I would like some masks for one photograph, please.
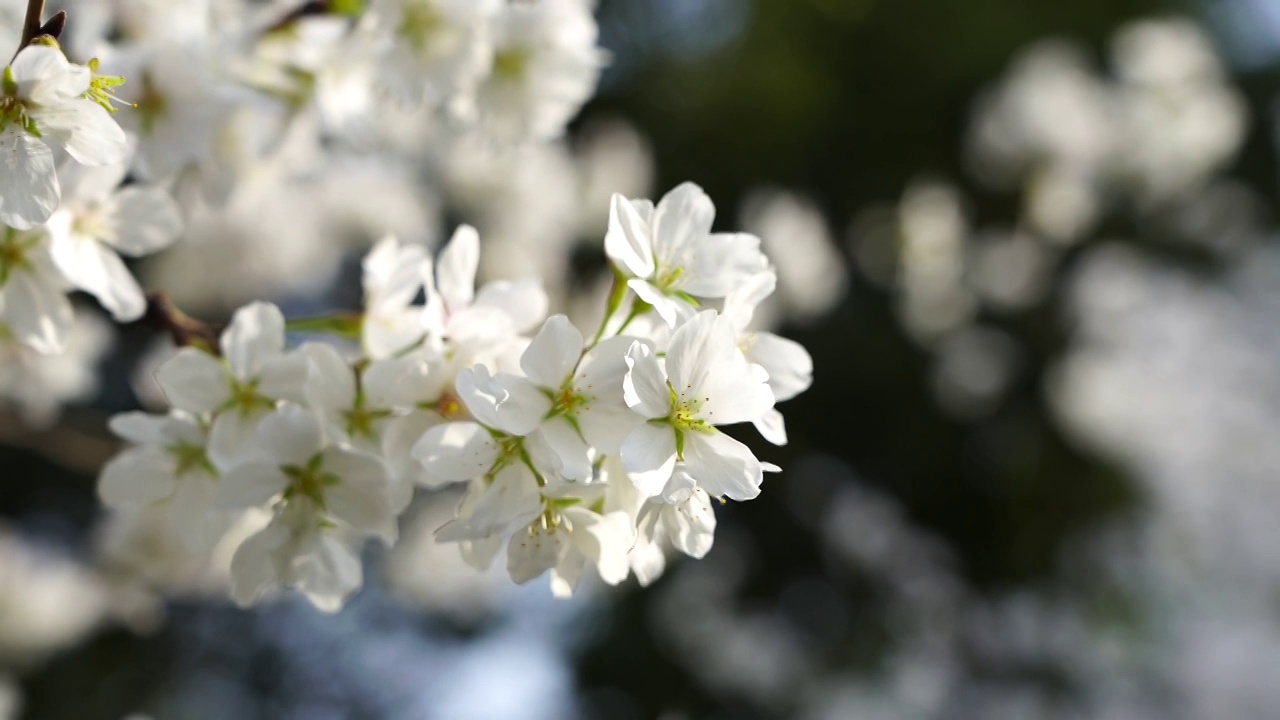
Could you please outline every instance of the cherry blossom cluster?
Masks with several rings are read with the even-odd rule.
[[[291,345],[290,322],[270,303],[241,307],[213,347],[185,347],[160,367],[155,376],[172,407],[167,414],[126,413],[112,419],[110,428],[132,445],[104,467],[98,489],[106,505],[126,510],[150,507],[163,513],[194,551],[210,548],[245,511],[269,509],[269,521],[239,545],[231,562],[232,597],[247,605],[282,588],[297,588],[322,609],[336,609],[362,584],[361,545],[372,537],[390,546],[414,489],[466,484],[454,517],[436,531],[437,541],[457,543],[469,564],[487,568],[505,546],[508,574],[520,584],[550,571],[555,594],[570,595],[589,569],[613,585],[634,574],[645,584],[662,573],[669,549],[700,558],[711,546],[716,522],[712,501],[747,501],[759,495],[765,471],[777,470],[720,427],[753,422],[768,441],[785,443],[785,427],[775,404],[805,390],[812,376],[809,356],[798,343],[747,329],[754,308],[774,287],[776,278],[754,235],[711,232],[715,207],[700,187],[684,183],[657,203],[614,196],[605,247],[615,279],[600,326],[588,336],[564,315],[547,316],[547,297],[536,280],[496,281],[474,287],[481,243],[474,229],[462,225],[435,259],[421,247],[384,238],[362,264],[366,308],[359,314],[293,326],[354,336],[344,343],[313,340]]]
[[[10,338],[41,353],[61,353],[67,346],[75,321],[67,290],[78,289],[95,296],[118,322],[137,320],[145,310],[144,295],[119,255],[135,257],[151,254],[171,244],[182,230],[181,218],[175,203],[164,189],[145,184],[122,186],[132,158],[126,135],[112,117],[110,99],[99,95],[119,80],[96,74],[96,61],[87,66],[70,63],[56,44],[28,45],[3,72],[3,96],[0,101],[0,222],[5,226],[0,237],[0,323]],[[61,168],[55,162],[54,149],[61,150]]]

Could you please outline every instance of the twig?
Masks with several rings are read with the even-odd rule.
[[[39,35],[42,27],[42,19],[45,6],[45,0],[28,0],[27,8],[18,49],[14,54],[14,59],[25,48],[29,45],[32,40]]]
[[[195,346],[215,353],[219,353],[219,337],[222,327],[195,319],[181,311],[163,291],[154,291],[147,294],[147,309],[141,321],[168,332],[178,347]]]

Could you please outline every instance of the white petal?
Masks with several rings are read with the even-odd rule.
[[[692,314],[693,308],[683,300],[666,295],[662,290],[645,280],[639,279],[628,280],[628,287],[643,301],[650,304],[668,326],[673,328],[683,319]]]
[[[230,389],[224,367],[216,358],[200,350],[188,347],[181,349],[158,368],[155,373],[155,380],[160,387],[170,405],[178,409],[194,413],[210,412],[221,405],[228,397]]]
[[[592,475],[592,466],[588,445],[567,420],[561,417],[549,419],[540,426],[539,431],[554,455],[556,471],[565,478],[582,481],[590,479]]]
[[[210,429],[207,453],[214,465],[220,469],[227,469],[246,461],[273,457],[258,436],[260,421],[267,415],[268,410],[257,410],[247,416],[236,410],[227,410],[216,415]]]
[[[375,535],[389,545],[395,542],[397,534],[395,516],[391,509],[388,493],[390,486],[383,463],[374,457],[360,453],[331,448],[324,453],[323,471],[335,473],[340,479],[339,483],[325,490],[326,507],[337,518],[347,523],[360,532]]]
[[[282,354],[284,347],[285,320],[279,309],[270,303],[255,302],[241,308],[234,314],[231,322],[220,338],[221,350],[236,377],[243,381],[254,378],[266,361]]]
[[[217,484],[215,479],[206,475],[186,475],[177,482],[169,506],[170,519],[187,549],[194,553],[208,553],[228,527],[231,514],[219,511],[214,505],[213,499]]]
[[[30,45],[21,49],[10,65],[15,82],[19,85],[19,96],[42,103],[75,97],[88,89],[88,78],[85,74],[73,72],[71,64],[60,49],[44,45]]]
[[[384,309],[380,311],[367,313],[361,326],[362,332],[361,341],[367,355],[373,359],[390,358],[421,340],[424,334],[420,308],[414,306],[395,311]]]
[[[276,400],[286,400],[301,404],[306,403],[306,383],[310,373],[310,359],[301,353],[293,351],[268,359],[260,365],[257,375],[257,390],[262,396]]]
[[[709,433],[699,433],[691,432],[686,434],[683,459],[688,472],[707,493],[715,497],[725,497],[740,501],[750,500],[759,495],[763,476],[762,466],[747,446],[723,433],[718,431]]]
[[[669,537],[673,546],[682,552],[694,558],[702,558],[712,547],[716,522],[712,504],[709,495],[703,491],[697,489],[685,503],[667,507],[662,510]]]
[[[637,490],[646,497],[654,497],[661,493],[669,480],[676,463],[676,451],[675,430],[669,426],[646,423],[634,431],[624,442],[621,449],[621,456],[624,468]]]
[[[108,428],[117,436],[135,444],[157,446],[165,444],[168,440],[166,428],[170,421],[170,417],[166,415],[160,415],[136,411],[113,415],[108,422]]]
[[[431,402],[438,398],[439,390],[436,378],[430,376],[430,366],[421,356],[407,356],[375,360],[366,367],[361,377],[367,405],[374,408],[397,408],[410,409],[422,402]]]
[[[55,233],[50,244],[52,258],[59,269],[74,286],[91,294],[109,311],[117,322],[130,322],[141,317],[147,305],[141,289],[118,255],[103,243],[93,238],[75,234]]]
[[[305,408],[287,403],[261,420],[256,433],[260,446],[282,465],[305,465],[324,447],[324,438],[321,425],[315,416]]]
[[[123,189],[115,197],[115,220],[118,230],[116,236],[104,239],[120,252],[131,257],[139,257],[154,253],[171,245],[183,229],[182,219],[176,204],[167,192],[157,187],[140,187],[135,185]]]
[[[508,546],[508,559],[507,570],[513,582],[523,584],[539,576],[556,565],[560,559],[565,539],[565,532],[558,530],[545,530],[538,526],[534,526],[531,531],[518,531],[512,537]]]
[[[571,521],[573,528],[570,538],[577,550],[593,561],[602,579],[610,585],[616,585],[626,579],[629,574],[628,554],[635,541],[635,530],[630,517],[624,512],[611,512],[602,516],[581,507],[568,507],[562,514]]]
[[[521,358],[521,367],[529,378],[536,384],[546,388],[557,389],[568,379],[581,355],[584,342],[582,334],[564,315],[555,315],[547,319],[539,333],[532,340]]]
[[[74,320],[73,310],[65,294],[50,279],[27,272],[14,272],[3,287],[3,312],[11,333],[21,342],[44,354],[57,354],[62,352]]]
[[[423,265],[427,260],[426,249],[419,245],[401,245],[391,236],[380,241],[365,258],[362,264],[366,308],[378,314],[407,307],[414,299],[422,286],[422,275]]]
[[[442,251],[436,262],[436,286],[449,311],[454,312],[470,305],[474,296],[475,279],[479,260],[479,237],[476,229],[468,225],[461,225],[455,231],[451,239]]]
[[[280,469],[278,465],[262,462],[252,462],[238,467],[220,476],[214,496],[214,503],[218,508],[226,510],[236,510],[262,506],[282,492],[288,487],[289,479]]]
[[[797,342],[770,333],[762,332],[754,335],[752,343],[747,356],[749,360],[762,366],[767,371],[770,385],[778,402],[787,400],[806,390],[813,382],[813,362],[807,350]]]
[[[42,141],[11,125],[0,133],[0,223],[19,230],[29,229],[48,220],[60,203],[60,189],[51,149]]]
[[[702,189],[694,183],[686,182],[669,191],[659,202],[655,210],[652,222],[653,242],[653,252],[660,269],[683,267],[685,258],[699,242],[704,241],[709,234],[715,217],[715,210],[712,201]]]
[[[711,376],[700,390],[694,391],[694,395],[701,395],[704,401],[697,411],[697,416],[714,425],[725,425],[743,422],[753,422],[760,418],[774,406],[774,398],[767,382],[767,374],[759,370],[759,366],[746,364],[739,358],[735,358],[722,371]]]
[[[732,289],[725,296],[722,313],[732,321],[736,332],[741,333],[748,327],[758,305],[775,291],[777,283],[777,276],[771,269],[754,274]]]
[[[172,494],[174,489],[174,462],[163,450],[145,447],[127,450],[116,456],[103,467],[98,486],[98,493],[104,504],[117,508],[141,507],[155,502]]]
[[[546,317],[549,301],[540,281],[536,278],[527,278],[517,281],[496,281],[485,284],[479,291],[473,303],[477,309],[488,308],[500,311],[510,320],[515,332],[523,333],[533,328]]]
[[[428,487],[450,482],[468,480],[485,474],[491,469],[498,456],[499,447],[487,430],[475,423],[449,423],[430,428],[413,447],[412,454],[422,465],[429,481]]]
[[[234,601],[242,607],[252,605],[269,589],[279,585],[281,571],[276,556],[292,536],[289,528],[274,520],[262,530],[246,539],[237,549],[231,560],[230,571],[232,585],[230,594]]]
[[[77,209],[102,202],[108,199],[121,184],[128,173],[129,164],[126,160],[112,164],[92,167],[75,163],[63,163],[58,169],[59,180],[66,200],[65,206],[69,209]]]
[[[702,395],[712,377],[741,365],[742,361],[731,322],[709,309],[699,313],[677,329],[673,335],[666,357],[666,368],[669,380],[677,395],[691,398]]]
[[[655,269],[650,231],[647,218],[640,213],[632,202],[620,195],[616,194],[611,197],[609,224],[605,239],[605,251],[608,257],[621,269],[635,277],[648,278],[654,273]]]
[[[701,239],[693,249],[692,258],[684,267],[685,272],[674,285],[681,290],[700,297],[715,298],[724,297],[756,275],[767,270],[769,261],[760,249],[760,238],[744,233],[717,233]]]
[[[128,153],[128,141],[123,131],[111,115],[104,108],[89,100],[81,98],[42,108],[31,113],[33,120],[46,138],[61,144],[72,158],[85,165],[102,165],[120,162]]]
[[[658,418],[667,417],[671,411],[670,391],[662,365],[649,347],[642,342],[634,342],[628,350],[626,356],[626,363],[629,369],[623,380],[624,399],[628,407],[645,418]]]
[[[512,463],[503,467],[479,497],[469,518],[447,524],[436,533],[437,540],[444,541],[479,539],[507,532],[514,528],[526,528],[543,510],[542,497],[536,479],[527,467],[519,463]]]
[[[350,410],[354,407],[357,391],[354,370],[344,357],[330,344],[314,342],[304,344],[298,348],[298,352],[305,356],[310,362],[309,372],[307,376],[305,394],[309,403],[323,411],[336,413]]]
[[[345,603],[348,597],[362,585],[362,564],[355,549],[332,533],[322,532],[316,534],[309,548],[295,558],[291,572],[296,586],[317,609],[326,612],[337,612]]]
[[[777,409],[771,409],[753,422],[757,430],[766,440],[775,445],[781,446],[787,444],[787,435],[783,415]]]

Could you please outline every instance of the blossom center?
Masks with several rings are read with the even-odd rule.
[[[150,74],[144,71],[140,82],[141,88],[140,93],[133,106],[137,112],[141,131],[145,134],[150,134],[158,122],[166,117],[169,111],[169,105],[167,97],[158,89]]]
[[[317,452],[304,466],[292,465],[283,466],[281,470],[291,482],[284,492],[285,500],[298,496],[306,497],[318,507],[325,508],[324,493],[327,488],[337,485],[342,481],[336,474],[323,472],[323,456]]]
[[[183,443],[165,448],[175,462],[175,476],[181,477],[194,473],[203,473],[212,478],[217,478],[217,471],[208,458],[203,447],[191,444]]]
[[[34,237],[22,235],[12,228],[7,228],[2,239],[0,239],[0,286],[5,285],[13,272],[30,267],[28,252],[38,239]]]
[[[430,36],[436,32],[443,24],[443,19],[430,2],[423,0],[409,0],[402,5],[402,17],[398,32],[415,50],[420,52],[428,48]]]
[[[458,396],[450,392],[443,392],[434,407],[435,411],[447,420],[453,420],[461,418],[465,415],[465,409]]]
[[[234,410],[245,416],[253,415],[258,411],[268,411],[274,409],[276,403],[257,392],[259,380],[253,380],[243,383],[233,380],[231,394],[228,400],[224,404],[223,409]]]
[[[362,436],[369,439],[376,439],[374,423],[391,415],[391,411],[372,409],[367,407],[362,404],[344,413],[346,421],[346,432],[353,437]]]
[[[495,54],[493,61],[493,73],[496,78],[503,80],[514,81],[522,79],[527,72],[531,55],[528,51],[522,48],[501,50]]]

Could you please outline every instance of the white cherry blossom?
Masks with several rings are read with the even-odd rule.
[[[369,357],[376,359],[389,357],[408,348],[422,338],[424,331],[421,321],[421,308],[411,304],[422,288],[422,272],[427,260],[426,248],[416,245],[404,245],[390,235],[377,243],[363,261],[363,285],[365,297],[365,310],[361,331],[362,347]]]
[[[774,398],[767,383],[767,375],[761,367],[747,362],[736,346],[732,322],[712,311],[703,311],[675,331],[663,365],[648,346],[635,342],[627,352],[629,370],[623,383],[627,405],[649,420],[627,437],[620,452],[625,469],[644,496],[660,496],[676,478],[672,477],[678,460],[696,484],[713,496],[746,501],[759,495],[764,468],[747,446],[718,430],[716,426],[757,420],[773,406]]]
[[[711,233],[715,210],[710,198],[694,183],[684,183],[671,190],[654,206],[649,200],[630,200],[618,195],[613,196],[608,230],[605,239],[605,251],[615,267],[630,277],[628,285],[642,300],[652,305],[671,328],[697,311],[695,297],[723,298],[742,281],[767,269],[767,261],[760,249],[760,239],[746,233]]]
[[[108,507],[124,510],[132,510],[155,506],[165,515],[176,536],[180,537],[190,552],[207,551],[235,519],[231,513],[217,511],[213,505],[213,496],[218,484],[220,472],[208,455],[208,426],[198,419],[180,411],[174,411],[166,415],[151,415],[137,411],[114,416],[110,422],[110,430],[133,445],[114,458],[103,468],[98,485],[99,496]]]
[[[493,51],[491,71],[476,89],[472,106],[463,106],[462,113],[474,115],[485,133],[507,142],[552,138],[558,135],[591,95],[607,57],[596,45],[598,28],[589,8],[579,0],[543,0],[536,3],[504,3],[494,20],[492,34]]]
[[[493,17],[503,3],[499,0],[372,0],[362,22],[362,29],[384,45],[376,81],[398,96],[411,102],[426,101],[434,105],[440,105],[461,94],[470,93],[492,66],[493,52],[490,37]]]
[[[20,229],[28,229],[48,219],[59,204],[60,189],[51,146],[61,148],[78,163],[95,166],[117,162],[125,155],[127,145],[124,133],[105,108],[84,96],[90,89],[91,72],[88,68],[70,63],[59,48],[37,44],[24,48],[4,71],[0,100],[0,224]]]
[[[308,372],[308,357],[296,352],[285,353],[284,319],[278,308],[266,303],[254,303],[238,310],[220,339],[221,359],[197,348],[184,348],[157,369],[155,378],[173,408],[196,414],[214,413],[208,450],[215,464],[231,465],[254,446],[251,439],[263,417],[275,409],[277,401],[287,399],[301,400]]]
[[[242,604],[250,604],[272,587],[298,587],[322,609],[333,610],[360,584],[358,541],[373,535],[389,545],[395,541],[397,532],[389,479],[384,464],[373,455],[328,443],[319,420],[303,407],[286,404],[262,420],[255,438],[260,448],[259,459],[243,463],[221,476],[215,500],[222,509],[238,510],[276,502],[276,514],[264,530],[244,542],[232,562],[233,597]]]
[[[807,389],[812,383],[813,363],[809,353],[799,343],[766,331],[754,331],[749,329],[756,306],[773,292],[777,281],[774,271],[768,271],[752,277],[730,292],[725,299],[723,314],[733,322],[739,347],[749,362],[760,365],[768,374],[770,387],[778,403],[788,400]],[[785,445],[787,438],[783,416],[778,410],[772,409],[753,423],[758,431],[768,440],[778,445]]]
[[[96,167],[69,165],[61,168],[62,204],[46,223],[52,258],[59,269],[72,285],[95,296],[118,322],[130,322],[142,316],[146,306],[142,290],[119,256],[139,257],[154,253],[170,245],[182,230],[182,221],[177,206],[167,192],[157,187],[135,185],[119,188],[127,172],[127,161],[122,161]]]
[[[21,231],[5,227],[0,233],[0,327],[6,327],[9,335],[40,353],[54,354],[63,352],[74,318],[72,306],[65,294],[66,281],[51,259],[47,234],[36,231]]]

